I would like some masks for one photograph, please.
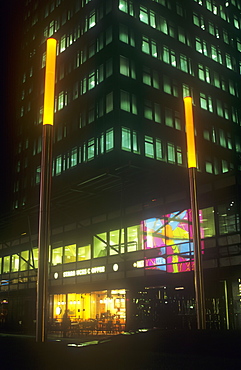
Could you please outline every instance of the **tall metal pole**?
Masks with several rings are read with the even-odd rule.
[[[40,188],[39,230],[38,233],[38,265],[37,288],[37,299],[36,322],[36,342],[43,342],[46,340],[48,311],[48,263],[49,255],[50,233],[50,198],[51,190],[52,168],[52,149],[53,131],[54,109],[54,94],[55,80],[56,58],[56,47],[57,41],[51,38],[47,40],[46,66],[45,79],[44,104],[43,126],[42,145],[41,171]]]
[[[195,144],[194,127],[193,119],[192,98],[187,96],[184,100],[185,118],[186,124],[187,146],[188,163],[189,175],[190,193],[192,216],[193,239],[194,251],[194,271],[195,289],[196,301],[197,323],[197,329],[205,329],[206,327],[205,299],[204,291],[203,272],[201,246],[200,227],[199,210],[197,198],[196,173],[197,169]]]

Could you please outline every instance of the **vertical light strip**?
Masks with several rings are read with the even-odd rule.
[[[50,38],[47,40],[46,63],[45,81],[44,100],[43,125],[53,125],[54,121],[54,98],[55,82],[56,60],[56,50],[57,42],[54,38]]]
[[[190,97],[185,97],[184,100],[185,119],[186,127],[187,147],[188,168],[195,168],[197,167],[196,160],[195,139],[194,130],[193,113],[192,102],[192,98]]]

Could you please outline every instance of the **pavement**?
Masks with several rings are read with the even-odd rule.
[[[0,369],[21,370],[39,370],[63,370],[81,369],[88,370],[96,369],[115,370],[130,370],[174,369],[178,370],[215,369],[223,369],[228,370],[241,369],[241,331],[211,331],[205,330],[198,331],[194,330],[186,331],[179,330],[169,331],[154,329],[153,330],[129,332],[112,336],[92,335],[75,338],[63,338],[51,335],[45,343],[36,343],[34,336],[0,333],[0,346],[1,350],[0,361]]]

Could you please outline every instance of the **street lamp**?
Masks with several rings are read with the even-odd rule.
[[[53,133],[54,111],[54,95],[55,81],[56,59],[56,48],[57,42],[54,38],[47,39],[46,64],[45,79],[44,102],[43,123],[42,146],[41,168],[40,191],[39,227],[38,234],[38,265],[37,288],[37,300],[36,323],[36,342],[44,342],[46,338],[46,332],[48,308],[47,302],[48,298],[48,267],[50,232],[50,197],[51,189],[52,167],[52,149]]]
[[[196,300],[197,322],[197,329],[206,329],[205,299],[204,292],[203,273],[202,260],[201,249],[200,226],[199,211],[197,199],[196,174],[197,168],[194,128],[193,118],[192,97],[184,97],[184,103],[185,119],[186,127],[187,149],[187,154],[189,174],[190,193],[192,216],[193,239],[194,251],[194,270],[195,290]]]

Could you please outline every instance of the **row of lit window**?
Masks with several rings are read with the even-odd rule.
[[[63,172],[78,165],[80,163],[92,160],[100,155],[110,151],[114,148],[114,137],[113,130],[108,130],[105,137],[103,133],[99,138],[91,138],[87,143],[80,147],[74,147],[71,151],[66,154],[57,156],[53,163],[53,175],[59,175]],[[181,147],[169,142],[165,143],[163,140],[145,135],[144,138],[144,145],[143,150],[146,157],[167,162],[173,164],[183,165],[183,153]],[[121,136],[121,149],[125,151],[132,152],[139,155],[141,152],[142,145],[140,145],[140,139],[137,132],[126,127],[122,127]],[[233,169],[233,165],[224,160],[219,160],[215,159],[215,171],[210,171],[210,165],[205,165],[205,171],[211,173],[215,173],[215,174],[227,172]],[[230,150],[232,146],[230,137],[226,140],[223,130],[219,130],[219,144],[224,147],[228,146]],[[36,174],[36,183],[40,183],[40,167],[38,167]],[[209,159],[206,163],[211,163]],[[207,135],[207,131],[205,131],[205,135]]]
[[[229,21],[227,13],[225,10],[225,6],[227,9],[230,5],[230,3],[236,7],[240,10],[241,10],[241,5],[239,1],[240,0],[228,0],[224,2],[224,5],[220,5],[217,1],[213,0],[195,0],[193,1],[197,3],[201,6],[205,6],[204,7],[215,15],[219,15],[223,20]],[[238,17],[236,16],[234,16],[234,25],[237,29],[238,28],[238,24],[241,24],[238,21]]]
[[[90,244],[80,246],[76,244],[72,244],[63,246],[63,243],[54,243],[51,248],[51,260],[49,261],[53,266],[65,263],[88,260],[92,258],[97,258],[109,255],[115,255],[132,252],[139,250],[154,248],[160,245],[166,246],[162,242],[167,238],[169,242],[167,246],[171,246],[169,238],[165,233],[165,229],[160,227],[157,233],[154,229],[167,223],[174,221],[183,225],[183,220],[179,211],[169,215],[171,218],[151,219],[143,221],[143,225],[137,225],[102,233],[94,235],[92,239],[92,245]],[[228,233],[236,233],[240,231],[240,222],[235,202],[232,201],[227,204],[219,205],[216,210],[217,219],[214,218],[214,208],[211,207],[201,210],[201,222],[202,238],[211,237],[215,236],[215,222],[217,223],[219,234],[224,235]],[[22,271],[38,267],[38,249],[34,247],[31,251],[27,250],[22,251],[18,254],[8,255],[0,259],[0,272],[4,273]],[[179,234],[179,238],[174,240],[174,245],[180,245],[180,250],[182,249],[182,245],[186,248],[189,237],[188,232],[183,234],[183,239]],[[160,243],[156,240],[160,238],[163,241]]]
[[[238,97],[238,88],[237,83],[234,83],[231,79],[227,79],[222,76],[220,76],[218,72],[209,70],[211,69],[201,64],[198,64],[198,75],[199,79],[213,85],[218,88],[222,89],[224,91],[228,91],[230,94]],[[160,89],[160,82],[159,73],[156,71],[144,66],[142,76],[142,82],[157,89]],[[136,74],[135,65],[133,61],[123,56],[120,56],[120,73],[126,76],[131,78],[136,79]],[[185,56],[181,54],[180,57],[180,69],[185,72],[195,74],[191,66],[191,61]],[[170,57],[166,60],[170,63],[172,54],[168,53],[168,57]]]
[[[196,13],[193,13],[193,23],[197,26],[201,28],[203,30],[207,30],[212,35],[219,39],[221,35],[224,42],[227,44],[233,43],[234,39],[233,34],[231,38],[226,29],[222,29],[222,31],[220,34],[219,27],[209,20],[207,24],[207,20],[201,15]],[[241,40],[237,36],[236,41],[236,46],[237,50],[241,52]]]
[[[208,173],[217,175],[223,173],[225,173],[233,170],[234,168],[234,164],[231,162],[226,161],[228,160],[222,159],[221,160],[214,157],[208,156],[206,156],[205,161],[205,172]]]
[[[93,9],[86,15],[82,24],[81,25],[79,20],[74,28],[73,32],[68,35],[62,35],[59,45],[57,47],[57,55],[62,52],[74,42],[82,35],[88,31],[96,25],[103,17],[104,13],[107,14],[111,11],[112,7],[112,2],[110,0],[105,2],[105,11],[103,8],[103,2],[99,5],[98,9]],[[52,36],[56,32],[68,21],[73,17],[74,11],[72,7],[71,9],[67,10],[65,9],[60,20],[60,17],[55,18],[55,20],[51,20],[49,24],[44,29],[44,39],[43,41],[47,38]],[[75,13],[79,10],[75,8]]]
[[[59,95],[55,97],[55,109],[54,107],[55,112],[59,111],[70,104],[71,100],[76,100],[80,96],[85,94],[93,89],[106,79],[112,75],[113,71],[113,66],[112,59],[108,59],[105,64],[101,64],[98,68],[89,72],[88,76],[79,81],[74,82],[73,88],[72,92],[68,91],[62,91],[57,94]],[[113,100],[112,93],[106,95],[106,114],[113,109]],[[41,106],[39,110],[38,120],[38,124],[41,124],[43,120],[43,106]]]
[[[94,54],[102,49],[104,45],[108,45],[112,40],[112,29],[110,26],[105,32],[101,32],[95,40],[91,42],[91,43],[88,49],[85,44],[82,50],[77,53],[74,65],[74,68],[77,68],[89,58],[91,58]],[[78,24],[69,34],[65,34],[61,36],[60,42],[57,43],[57,55],[64,51],[80,38],[81,34],[80,25]],[[44,41],[49,37],[59,30],[59,21],[51,21],[49,26],[45,27],[44,34]],[[64,68],[64,64],[61,63],[59,68],[57,65],[57,75],[60,80],[64,77],[65,73]],[[44,68],[46,63],[46,52],[42,54],[41,67]],[[89,26],[90,28],[94,27],[95,23],[91,21],[92,15],[89,21],[91,22]],[[26,80],[26,73],[24,73],[22,82],[24,83]],[[29,74],[31,78],[33,72],[32,67]]]
[[[175,32],[176,34],[176,26],[172,21],[168,20],[156,13],[154,11],[143,6],[140,6],[139,11],[139,17],[140,21],[172,37],[176,37]],[[124,1],[119,0],[119,9],[124,12],[134,16],[134,10],[132,2]],[[202,28],[204,31],[205,27],[203,17],[198,15],[195,12],[193,18],[195,24]],[[215,15],[219,14],[222,19],[229,22],[229,19],[224,10],[224,6],[220,5],[219,10],[216,6]],[[240,29],[241,25],[240,19],[235,15],[234,16],[233,23],[235,28]],[[176,8],[177,14],[183,16],[184,12],[182,7],[180,3],[176,3]],[[214,34],[214,26],[212,22],[209,22],[209,30],[211,34]],[[229,38],[226,30],[226,38]]]
[[[80,147],[75,147],[65,154],[59,155],[54,159],[52,173],[57,176],[63,172],[69,169],[74,167],[78,164],[93,160],[96,157],[105,153],[107,153],[114,149],[114,134],[113,129],[110,129],[103,133],[97,138],[92,138],[90,139]],[[40,176],[41,170],[40,166],[38,166],[36,172],[35,182],[36,184],[40,183]]]
[[[167,126],[172,127],[178,130],[182,129],[181,125],[180,114],[178,112],[166,107],[164,111],[164,119],[161,118],[161,109],[160,104],[149,100],[144,100],[142,107],[143,107],[143,116],[147,119],[159,123],[164,122]],[[82,110],[79,116],[79,127],[81,128],[93,122],[98,118],[112,111],[114,106],[113,97],[113,92],[106,95],[104,102],[103,96],[98,103],[89,106],[88,111]],[[222,103],[219,99],[216,99],[215,108],[216,114],[222,118],[238,123],[240,118],[239,119],[237,108],[232,107],[231,112],[226,103]],[[120,90],[120,108],[125,111],[129,112],[136,115],[138,110],[136,96],[126,91]],[[178,86],[175,81],[171,81],[167,76],[163,76],[164,82],[163,91],[176,97],[179,97]],[[199,94],[200,107],[212,113],[214,112],[214,105],[213,98],[209,95],[202,93]],[[58,141],[67,136],[67,126],[60,123],[56,129],[56,133],[55,140]],[[41,152],[41,136],[38,139],[34,141],[33,148],[33,155],[37,154]],[[192,91],[188,85],[183,84],[182,89],[182,97],[192,95]],[[227,147],[230,148],[230,143]]]
[[[146,36],[142,36],[142,52],[150,55],[155,58],[159,59],[175,68],[181,69],[183,71],[192,75],[193,75],[193,70],[192,66],[191,59],[183,54],[178,55],[175,50],[171,49],[165,45],[160,45],[157,41]],[[237,71],[238,66],[236,65],[236,61],[234,57],[229,54],[222,51],[219,46],[210,45],[209,46],[207,42],[196,37],[195,42],[195,47],[196,51],[208,57],[214,61],[226,67],[227,69]],[[241,62],[240,60],[238,72],[241,74]]]
[[[162,5],[166,7],[171,10],[175,11],[178,15],[182,16],[184,15],[184,11],[182,3],[177,1],[173,4],[168,0],[151,0]],[[119,10],[124,12],[132,16],[134,16],[135,8],[134,10],[134,6],[132,5],[136,3],[131,0],[119,0]],[[144,21],[145,23],[146,9],[146,8],[141,5],[140,8],[140,19]],[[139,3],[138,5],[137,4],[139,10]]]
[[[202,64],[198,64],[198,78],[203,81],[225,91],[230,93],[231,95],[239,97],[238,90],[238,84],[232,80],[230,79],[227,80],[224,76],[220,75],[217,71],[213,70],[212,70],[208,67]]]
[[[210,141],[219,145],[225,148],[232,150],[234,145],[235,145],[235,149],[237,153],[241,153],[241,145],[240,138],[239,136],[235,136],[235,144],[234,144],[230,133],[229,132],[227,133],[222,129],[214,127],[209,128],[211,129],[204,129],[203,134],[203,136],[205,140]]]

